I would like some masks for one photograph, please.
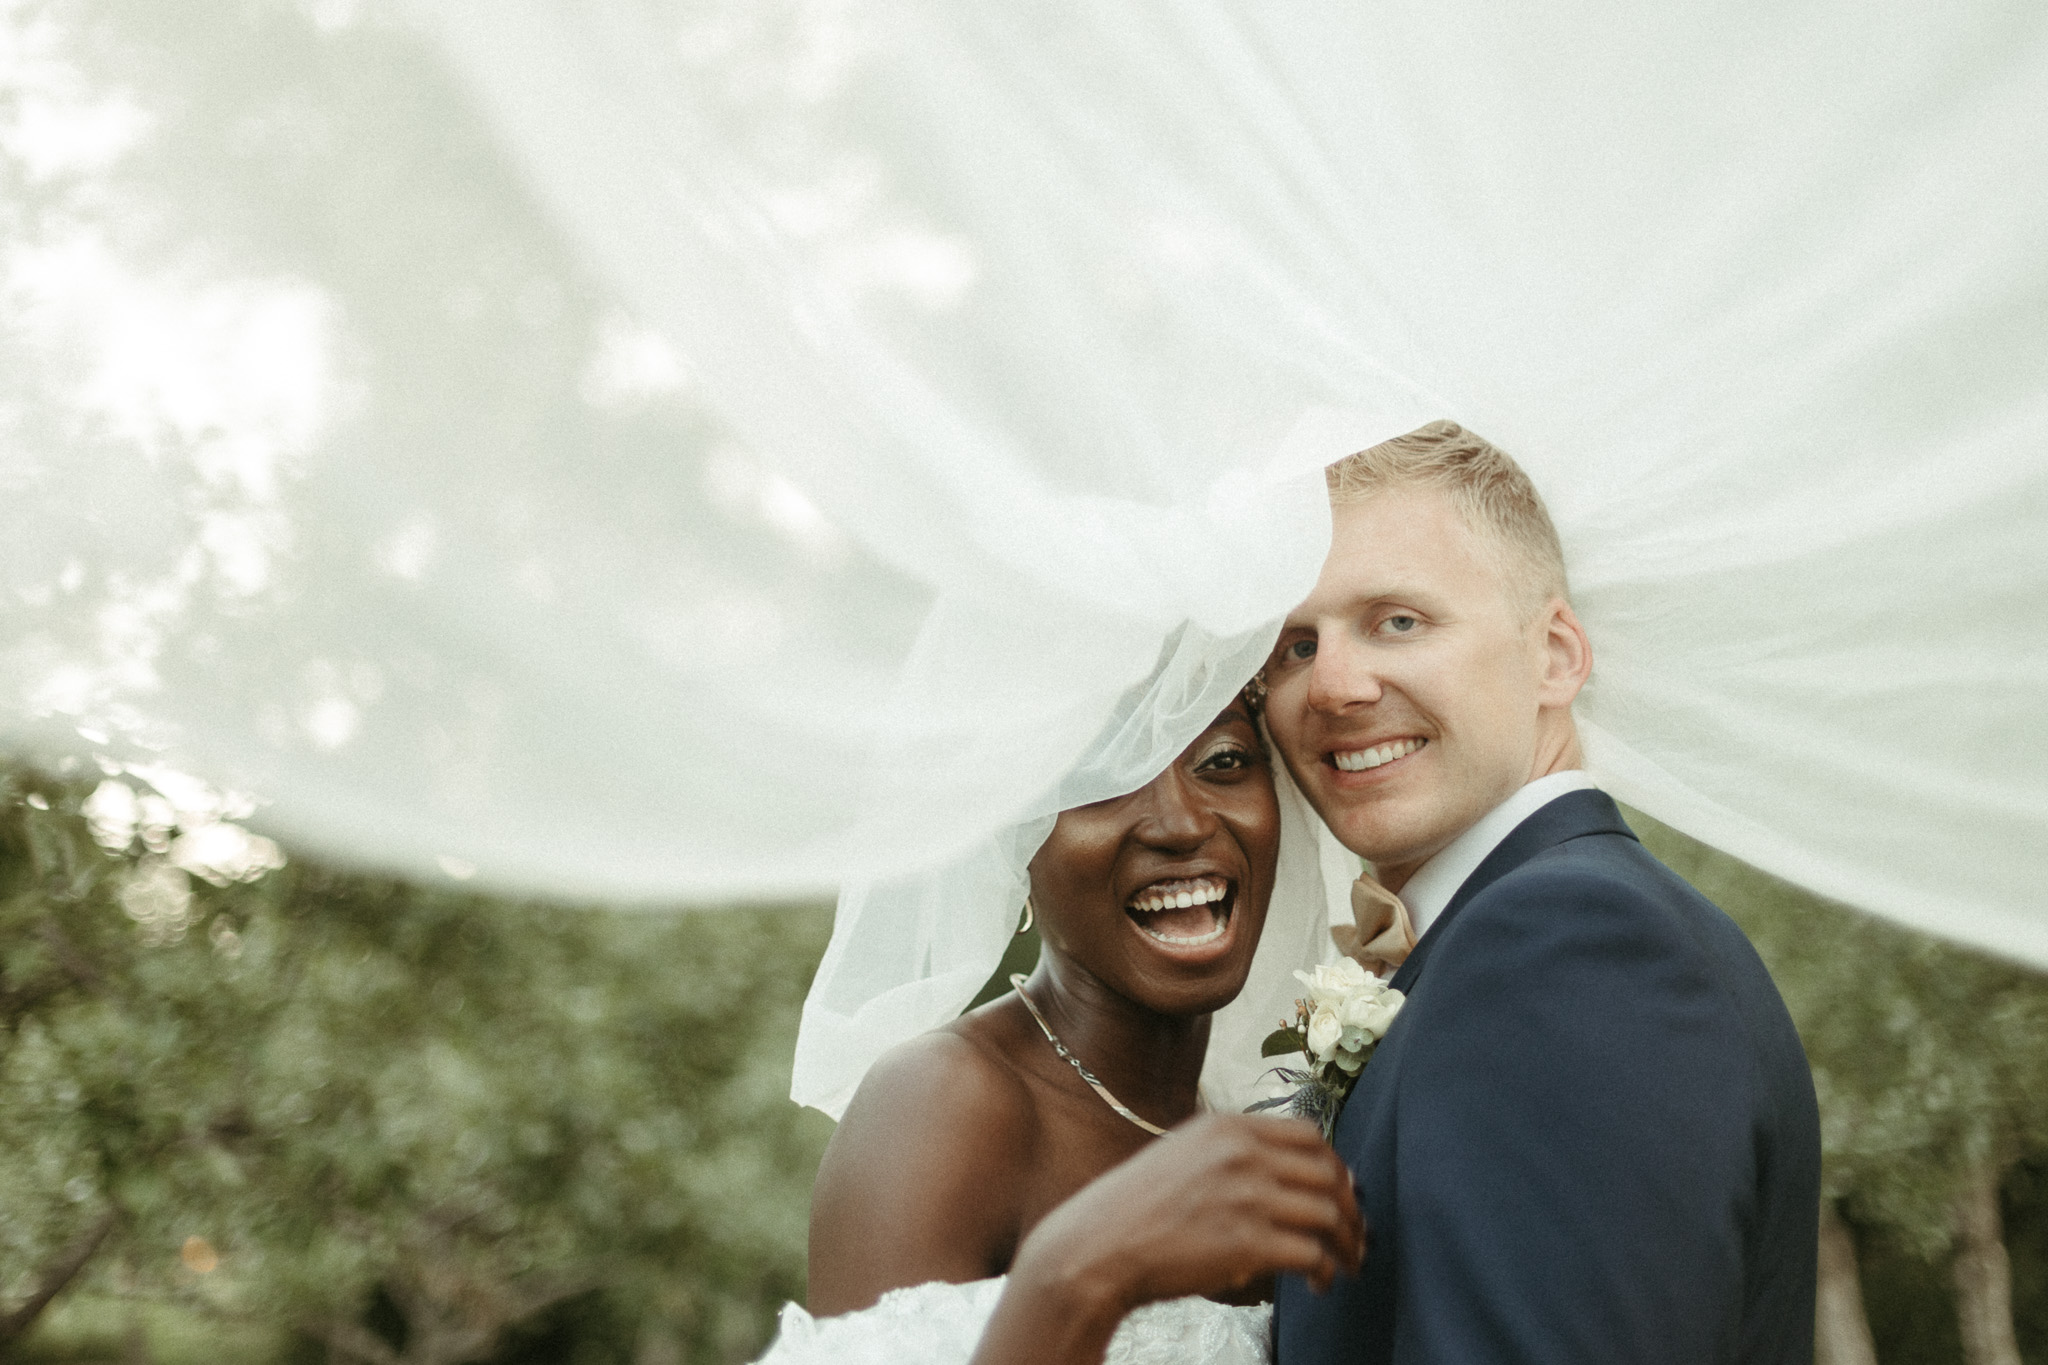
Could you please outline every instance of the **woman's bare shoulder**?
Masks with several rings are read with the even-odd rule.
[[[1036,1131],[1034,1104],[1024,1078],[985,1029],[965,1020],[899,1044],[876,1063],[862,1083],[831,1142],[819,1183],[843,1164],[860,1180],[888,1179],[894,1169],[928,1183],[981,1179],[1025,1157]]]
[[[850,1122],[860,1110],[874,1110],[881,1114],[921,1113],[931,1122],[973,1130],[988,1125],[1006,1126],[1029,1115],[1032,1094],[992,1022],[979,1012],[902,1043],[883,1056],[868,1073],[847,1113]]]
[[[1017,1195],[1036,1143],[1036,1111],[1024,1077],[1007,1059],[997,1038],[971,1018],[900,1044],[870,1069],[827,1148],[813,1192],[811,1227],[811,1311],[828,1313],[863,1307],[888,1289],[938,1279],[966,1281],[1001,1272],[1014,1248],[1022,1218]]]

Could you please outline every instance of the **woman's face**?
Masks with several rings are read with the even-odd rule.
[[[1265,917],[1277,858],[1279,815],[1269,761],[1248,710],[1239,700],[1217,717],[1165,772],[1137,793],[1061,812],[1050,836],[1029,865],[1031,894],[1046,948],[1124,997],[1162,1014],[1211,1013],[1234,998],[1243,986]]]

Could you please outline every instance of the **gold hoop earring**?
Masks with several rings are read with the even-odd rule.
[[[1032,929],[1035,919],[1035,912],[1031,898],[1027,895],[1024,907],[1024,915],[1022,924],[1016,931],[1016,936],[1021,936],[1028,932]]]

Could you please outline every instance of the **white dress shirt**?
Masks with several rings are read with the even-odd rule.
[[[1555,772],[1527,783],[1418,868],[1398,894],[1407,906],[1418,938],[1426,931],[1473,872],[1522,821],[1557,797],[1574,790],[1597,789],[1597,784],[1584,770]]]

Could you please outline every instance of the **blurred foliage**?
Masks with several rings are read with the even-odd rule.
[[[781,1301],[802,1296],[807,1190],[830,1124],[786,1100],[796,1014],[830,927],[822,905],[665,914],[546,906],[338,873],[299,860],[253,883],[194,880],[164,857],[164,834],[110,852],[82,812],[94,784],[0,770],[0,1316],[14,1312],[81,1258],[15,1356],[37,1361],[663,1363],[746,1361],[764,1344]],[[2022,1358],[2048,1363],[2048,979],[1900,931],[1793,889],[1631,813],[1650,847],[1735,915],[1768,961],[1805,1038],[1822,1098],[1828,1184],[1857,1233],[1870,1319],[1886,1365],[1961,1361],[1948,1268],[1956,1189],[1990,1168],[2002,1181]],[[1023,934],[985,994],[1036,957],[1035,935]]]
[[[81,1305],[96,1297],[189,1310],[228,1323],[281,1326],[343,1362],[514,1359],[522,1345],[573,1326],[579,1349],[545,1359],[738,1361],[758,1350],[776,1306],[801,1294],[808,1185],[830,1125],[786,1100],[795,1016],[830,925],[824,906],[661,914],[547,907],[431,890],[294,863],[252,885],[206,886],[145,850],[104,851],[79,812],[88,787],[13,772],[0,793],[0,1312],[12,1311],[103,1222],[107,1237],[71,1287]],[[190,903],[167,932],[160,906],[167,878]]]

